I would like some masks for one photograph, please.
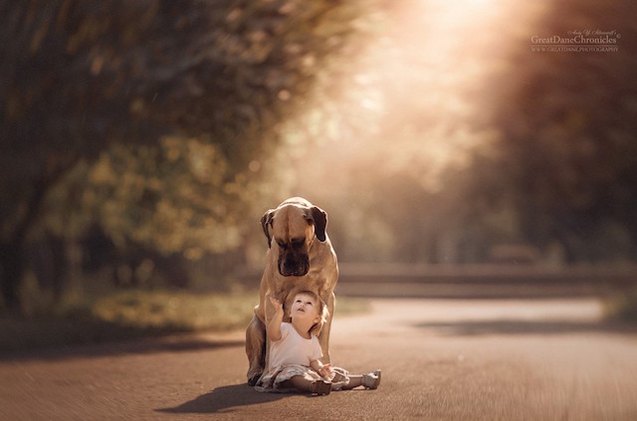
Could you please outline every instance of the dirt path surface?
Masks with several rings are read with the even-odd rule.
[[[257,393],[243,383],[247,366],[241,332],[222,336],[203,335],[59,350],[0,362],[0,420],[200,419],[213,415],[215,419],[440,419],[574,420],[637,419],[637,333],[600,325],[601,306],[596,300],[456,300],[374,299],[372,314],[334,320],[332,351],[334,362],[355,372],[383,368],[383,383],[377,391],[356,390],[317,397]]]

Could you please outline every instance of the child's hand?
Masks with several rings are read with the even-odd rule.
[[[331,379],[333,376],[333,371],[330,364],[326,364],[324,365],[319,370],[319,374],[323,377],[327,379]]]
[[[283,313],[283,306],[281,302],[279,300],[272,296],[269,296],[270,301],[274,308],[277,315],[282,315]]]

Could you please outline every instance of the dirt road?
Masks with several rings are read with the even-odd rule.
[[[383,368],[383,383],[377,391],[356,390],[317,397],[257,393],[244,384],[246,364],[241,333],[219,336],[184,337],[53,351],[40,355],[0,361],[0,420],[172,419],[200,419],[205,414],[217,419],[350,419],[503,419],[512,420],[593,419],[637,419],[637,333],[600,325],[601,307],[596,300],[378,300],[373,301],[373,314],[336,319],[332,341],[333,362],[355,372]]]

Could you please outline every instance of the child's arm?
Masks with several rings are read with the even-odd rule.
[[[281,325],[284,313],[282,303],[275,298],[271,296],[269,298],[275,310],[275,314],[273,315],[272,319],[268,321],[266,328],[267,333],[268,337],[271,341],[275,342],[281,339],[282,335],[281,330]]]
[[[332,370],[330,364],[324,364],[319,360],[314,360],[310,362],[310,364],[311,368],[325,378],[330,378],[332,374]]]

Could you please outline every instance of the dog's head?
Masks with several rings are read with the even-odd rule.
[[[300,198],[293,198],[285,201],[280,206],[265,213],[261,219],[261,223],[268,242],[268,246],[278,253],[278,271],[283,276],[303,276],[307,274],[310,268],[309,251],[315,238],[322,242],[326,241],[327,214],[323,210]]]

